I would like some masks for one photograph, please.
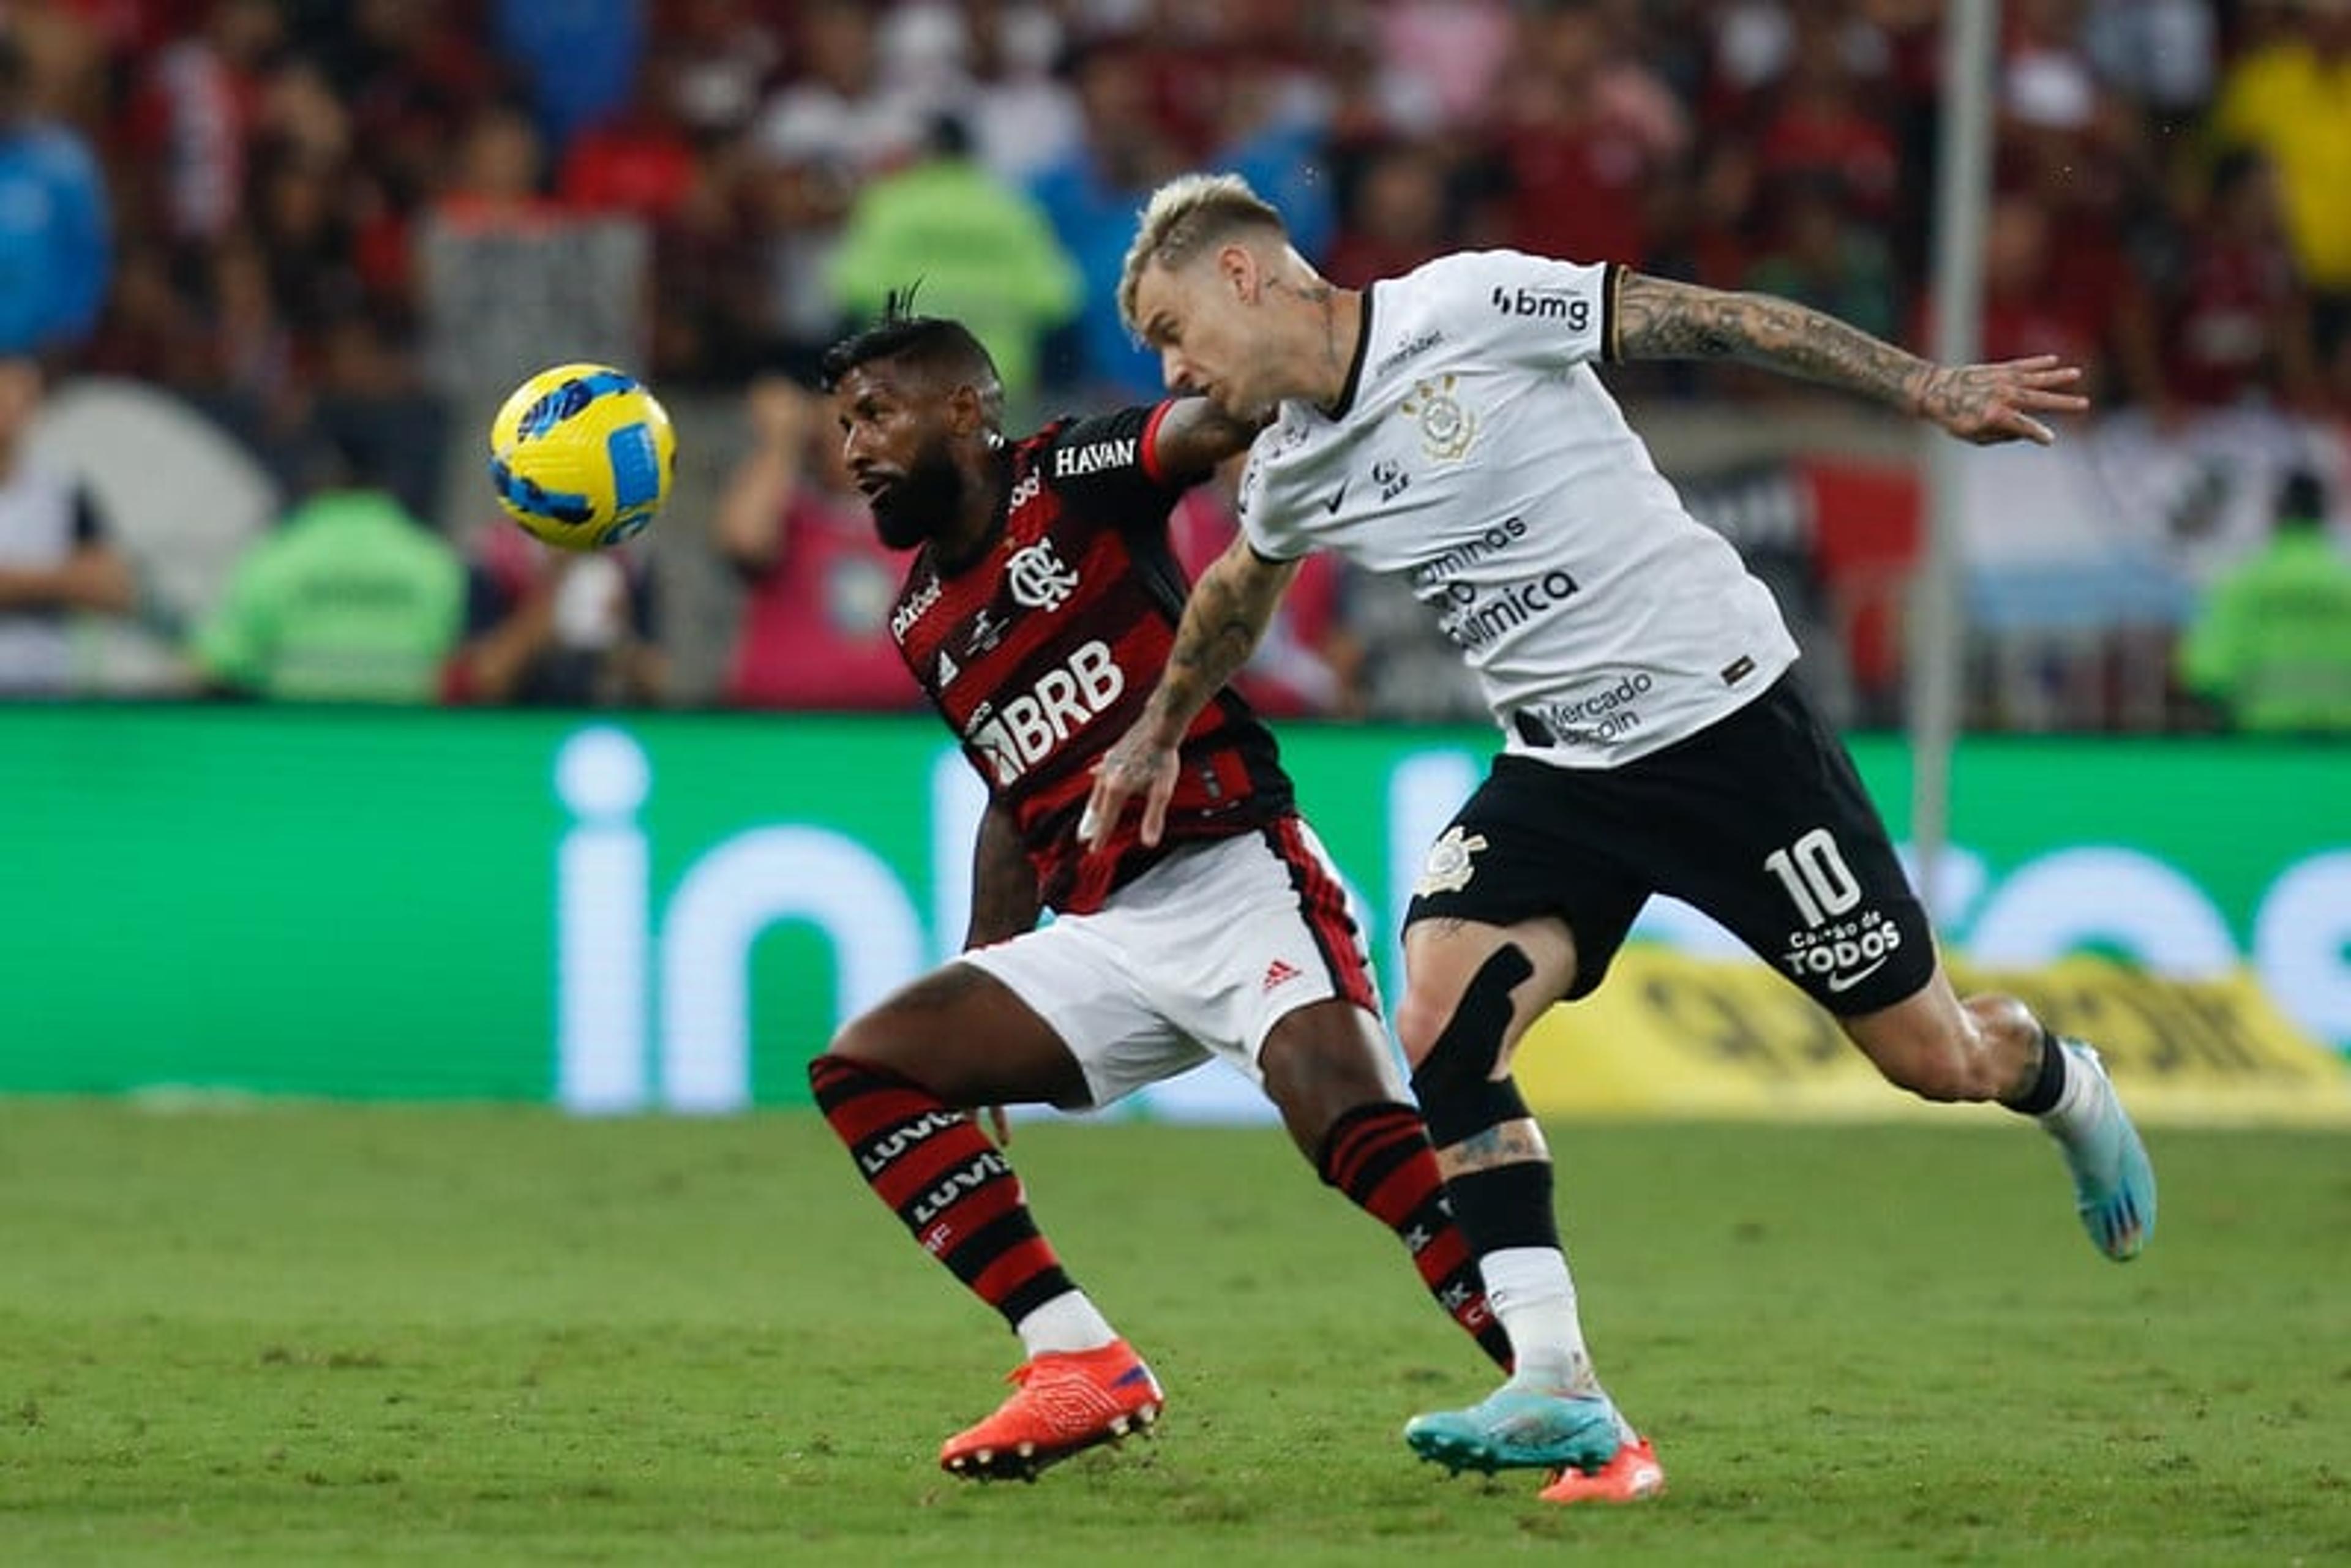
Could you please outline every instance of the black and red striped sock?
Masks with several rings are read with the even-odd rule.
[[[1326,1134],[1317,1166],[1323,1180],[1398,1234],[1432,1296],[1498,1364],[1508,1370],[1511,1363],[1510,1342],[1490,1310],[1476,1260],[1455,1222],[1421,1114],[1409,1105],[1391,1103],[1360,1106],[1342,1115]]]
[[[966,1115],[911,1080],[888,1069],[828,1052],[810,1061],[809,1072],[817,1104],[849,1149],[863,1178],[897,1214],[919,1243],[1015,1327],[1030,1311],[1075,1288],[1029,1215],[1019,1179],[1006,1157]]]

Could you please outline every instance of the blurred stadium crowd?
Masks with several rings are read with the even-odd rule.
[[[816,350],[916,277],[927,308],[967,318],[999,356],[1014,402],[1038,414],[1156,395],[1156,370],[1118,325],[1113,287],[1140,199],[1167,174],[1205,165],[1243,172],[1291,214],[1301,248],[1336,281],[1356,286],[1457,247],[1506,246],[1791,296],[1913,347],[1925,343],[1943,6],[1911,0],[17,0],[0,13],[0,350],[40,362],[48,382],[0,395],[0,445],[64,476],[42,494],[16,464],[0,500],[0,686],[25,694],[205,690],[288,696],[890,708],[914,702],[883,626],[896,570],[831,466],[831,423],[805,386]],[[2232,653],[2184,654],[2202,606],[2268,558],[2281,496],[2321,527],[2296,530],[2293,594],[2333,593],[2295,679],[2335,682],[2288,727],[2351,727],[2351,630],[2322,634],[2344,606],[2343,461],[2351,386],[2351,0],[2005,0],[1996,76],[1997,141],[1985,247],[1984,357],[2053,351],[2085,365],[2101,413],[2049,455],[1984,455],[1969,488],[1970,721],[1987,727],[2165,728],[2227,720]],[[1737,540],[1797,622],[1815,683],[1850,722],[1899,720],[1901,607],[1925,507],[1916,435],[1836,400],[1729,367],[1670,365],[1609,371],[1698,512]],[[670,402],[689,462],[664,524],[633,554],[552,559],[491,517],[477,452],[488,408],[524,373],[575,358],[637,368]],[[1274,712],[1425,718],[1473,713],[1457,663],[1405,601],[1325,565],[1302,580],[1250,681]],[[1185,554],[1205,559],[1233,527],[1216,486],[1178,517]]]

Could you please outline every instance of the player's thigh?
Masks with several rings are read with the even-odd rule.
[[[1608,778],[1508,755],[1497,758],[1487,778],[1427,851],[1406,912],[1404,941],[1408,986],[1395,1021],[1408,1061],[1417,1064],[1455,1017],[1466,997],[1505,946],[1516,946],[1533,974],[1511,982],[1512,1012],[1507,1046],[1552,1001],[1584,995],[1599,983],[1649,892],[1645,874],[1622,851],[1623,825],[1613,817]]]
[[[1336,866],[1301,820],[1288,817],[1255,831],[1196,847],[1155,868],[1119,900],[1117,928],[1141,957],[1143,987],[1174,1026],[1271,1092],[1264,1051],[1278,1035],[1369,1065],[1361,1028],[1349,1015],[1376,1021],[1382,1008],[1361,928],[1351,913]],[[1315,1022],[1294,1021],[1325,1001],[1340,1006],[1314,1012]]]
[[[1087,915],[1064,916],[1040,929],[963,955],[960,963],[987,974],[1042,1022],[1077,1071],[1062,1077],[1050,1103],[1071,1109],[1106,1106],[1140,1087],[1173,1076],[1204,1061],[1207,1053],[1167,1016],[1141,981],[1154,950],[1151,926],[1121,920],[1116,905]]]
[[[1656,804],[1644,842],[1660,889],[1682,897],[1725,925],[1774,967],[1841,1019],[1885,1012],[1905,1020],[1931,1019],[1936,998],[1907,1011],[1898,1006],[1928,989],[1938,971],[1932,929],[1880,818],[1844,748],[1792,682],[1785,681],[1698,738],[1626,770]]]
[[[1040,1103],[1062,1104],[1081,1102],[1086,1089],[1081,1065],[1056,1029],[1004,980],[970,963],[951,962],[903,988],[844,1026],[831,1045],[834,1053],[893,1071],[923,1085],[949,1103],[963,1106]]]

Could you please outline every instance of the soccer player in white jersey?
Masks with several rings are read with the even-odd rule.
[[[2041,1122],[2064,1154],[2083,1225],[2107,1257],[2134,1257],[2156,1223],[2153,1170],[2095,1051],[2050,1033],[2015,997],[1958,997],[1937,956],[1933,933],[1845,750],[1787,674],[1798,653],[1772,599],[1724,540],[1688,516],[1593,370],[1596,361],[1731,358],[1864,393],[1975,443],[2053,439],[2039,416],[2083,410],[2075,370],[2047,357],[1968,366],[1936,365],[1795,303],[1511,252],[1455,254],[1358,292],[1330,285],[1289,245],[1280,215],[1236,177],[1189,175],[1155,193],[1126,260],[1121,307],[1175,387],[1205,392],[1231,415],[1265,419],[1241,486],[1242,536],[1196,582],[1164,674],[1142,715],[1098,765],[1085,829],[1105,843],[1137,803],[1151,842],[1177,778],[1176,738],[1252,648],[1301,557],[1321,548],[1406,580],[1477,674],[1506,742],[1488,778],[1430,850],[1405,918],[1406,995],[1394,1018],[1451,1195],[1517,1358],[1510,1380],[1472,1407],[1415,1416],[1405,1434],[1416,1452],[1450,1467],[1551,1469],[1546,1500],[1628,1500],[1663,1489],[1656,1451],[1608,1399],[1593,1372],[1554,1217],[1550,1155],[1508,1071],[1513,1047],[1543,1009],[1593,990],[1647,896],[1664,891],[1708,911],[1822,1004],[1888,1081],[1932,1102],[1998,1102]]]

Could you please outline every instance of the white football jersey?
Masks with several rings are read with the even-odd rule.
[[[1238,496],[1245,537],[1263,557],[1286,559],[1329,549],[1368,570],[1401,575],[1476,673],[1510,750],[1570,768],[1613,768],[1691,735],[1763,692],[1798,654],[1775,602],[1723,538],[1690,517],[1588,362],[1602,357],[1613,305],[1613,269],[1498,251],[1453,255],[1365,290],[1358,353],[1337,413],[1291,399],[1253,444]]]

